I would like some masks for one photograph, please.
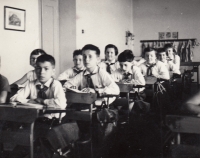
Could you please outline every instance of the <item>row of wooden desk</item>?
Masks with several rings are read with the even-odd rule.
[[[34,158],[34,124],[36,119],[45,115],[45,114],[58,113],[65,113],[68,119],[77,120],[90,121],[92,117],[92,112],[90,106],[88,113],[87,111],[81,112],[83,111],[76,111],[72,109],[48,108],[43,109],[39,108],[31,108],[27,106],[14,106],[10,104],[0,104],[0,121],[7,121],[25,123],[29,125],[29,130],[21,132],[20,130],[18,131],[1,131],[0,138],[0,142],[4,144],[5,145],[13,146],[19,145],[30,146],[30,158]],[[95,101],[97,96],[96,94],[78,93],[73,93],[71,92],[66,95],[68,102],[80,103],[91,104]]]
[[[32,108],[25,106],[14,106],[10,104],[0,104],[0,120],[3,121],[8,121],[24,123],[29,124],[29,130],[24,133],[16,131],[2,131],[1,134],[0,138],[0,142],[5,144],[20,145],[30,146],[30,154],[31,158],[35,157],[34,156],[34,144],[33,146],[34,138],[34,124],[36,119],[45,115],[45,114],[56,113],[65,113],[67,117],[67,119],[75,120],[90,121],[92,120],[92,103],[97,100],[97,94],[89,93],[81,93],[67,92],[66,94],[67,102],[70,103],[79,103],[88,104],[89,106],[89,111],[76,111],[73,109],[68,109],[70,108],[64,109],[48,108],[44,109],[38,108]],[[121,92],[123,92],[127,93],[127,99],[129,102],[129,92],[134,89],[133,88],[134,84],[122,84],[118,83]],[[152,79],[148,80],[147,84],[152,85],[155,83],[155,79]],[[107,97],[113,97],[112,95],[110,96],[104,96]]]

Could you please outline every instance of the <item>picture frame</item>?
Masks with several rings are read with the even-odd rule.
[[[175,39],[178,39],[178,32],[158,32],[159,40],[164,40],[173,39],[171,40]]]
[[[159,37],[159,40],[161,40],[165,39],[165,32],[160,32],[158,33]]]
[[[6,30],[21,31],[25,32],[26,18],[26,10],[17,8],[10,7],[8,6],[4,6],[4,29]]]
[[[178,39],[178,32],[172,32],[172,38],[174,39]]]

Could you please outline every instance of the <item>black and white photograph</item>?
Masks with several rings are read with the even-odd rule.
[[[200,0],[0,0],[0,44],[0,158],[200,158],[200,88],[199,84],[200,48]]]

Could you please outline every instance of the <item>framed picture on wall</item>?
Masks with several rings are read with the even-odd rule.
[[[16,8],[5,6],[4,7],[4,29],[6,30],[23,31],[25,32],[25,25],[26,11],[23,9]]]
[[[172,32],[172,38],[174,39],[178,39],[178,32]]]
[[[165,32],[159,32],[159,40],[165,39]]]

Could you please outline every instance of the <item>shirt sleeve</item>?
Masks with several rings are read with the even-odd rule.
[[[139,66],[139,69],[142,75],[145,76],[146,76],[145,66],[142,64]]]
[[[0,80],[1,78],[0,83],[1,81],[0,85],[1,87],[0,88],[0,92],[5,91],[10,92],[10,86],[8,81],[6,77],[1,76]]]
[[[117,70],[111,74],[111,78],[115,81],[113,82],[118,82],[122,79],[121,78],[119,75],[118,70]]]
[[[55,88],[53,90],[53,98],[49,99],[45,99],[44,102],[44,104],[51,107],[61,108],[65,109],[63,108],[66,108],[66,99],[65,94],[63,90],[62,85],[60,83],[53,81],[55,82],[54,85],[55,83],[54,87],[51,88]]]
[[[18,90],[17,94],[15,94],[12,98],[11,96],[10,101],[18,101],[22,103],[26,103],[31,99],[27,99],[30,94],[32,85],[34,83],[30,82],[25,86],[25,87],[19,90]]]
[[[157,66],[158,67],[158,71],[157,69],[158,73],[159,74],[154,77],[159,78],[169,80],[170,79],[169,72],[167,68],[164,64],[160,62]],[[155,70],[155,67],[154,68]]]
[[[172,72],[177,74],[181,74],[179,69],[178,69],[176,65],[171,62],[168,63],[170,68]]]
[[[101,74],[102,78],[102,82],[104,83],[104,87],[105,87],[103,91],[104,91],[105,94],[110,94],[117,95],[121,92],[120,91],[118,86],[107,72],[105,72]]]
[[[134,77],[131,82],[136,85],[145,85],[145,80],[139,68],[135,66],[133,68],[133,75]]]
[[[72,86],[76,86],[77,89],[80,85],[81,83],[81,75],[84,75],[82,73],[84,72],[77,74],[75,77],[70,80],[66,82],[65,83],[63,86],[65,88],[70,88]]]
[[[175,55],[175,57],[174,61],[176,66],[179,71],[180,68],[180,57],[177,55]]]
[[[70,69],[67,69],[67,70],[60,74],[57,79],[60,80],[69,80],[70,78]]]

